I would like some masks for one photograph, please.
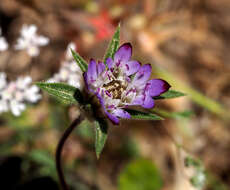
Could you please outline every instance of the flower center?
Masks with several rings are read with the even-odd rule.
[[[121,99],[121,97],[122,93],[126,90],[127,86],[128,85],[124,84],[126,83],[120,80],[112,80],[112,81],[106,84],[103,84],[103,88],[105,88],[106,92],[106,94],[114,99]]]

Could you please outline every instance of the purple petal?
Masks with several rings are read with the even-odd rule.
[[[147,90],[149,95],[153,97],[158,96],[163,93],[167,91],[171,86],[165,81],[161,79],[153,79],[147,82],[149,83],[145,84],[150,86],[149,87]]]
[[[142,105],[143,103],[143,95],[141,95],[137,96],[132,102],[131,105]]]
[[[97,97],[101,105],[101,107],[105,110],[103,111],[107,111],[105,109],[104,100],[102,96],[98,93],[95,93],[95,94]]]
[[[83,75],[84,80],[85,84],[87,90],[89,90],[89,84],[87,74],[87,72],[84,72]]]
[[[97,75],[100,75],[105,69],[105,64],[101,62],[98,62],[97,69]]]
[[[114,67],[114,63],[112,58],[108,58],[106,61],[106,65],[107,64],[109,69],[110,69]]]
[[[139,105],[143,107],[143,108],[147,108],[148,109],[154,107],[154,101],[152,97],[147,94],[144,94],[137,96],[133,102],[132,101],[132,105]]]
[[[112,113],[116,116],[120,117],[121,118],[125,118],[130,119],[131,118],[130,114],[122,109],[116,108],[118,109],[115,109]]]
[[[130,60],[132,53],[132,47],[130,43],[126,43],[122,45],[121,45],[117,51],[114,56],[114,61],[116,64],[122,62],[126,62]]]
[[[113,123],[117,125],[119,124],[119,119],[117,117],[110,113],[106,110],[103,97],[99,94],[96,94],[97,97],[101,105],[101,106],[105,113],[111,121]]]
[[[116,125],[120,124],[119,123],[119,119],[115,116],[114,115],[109,113],[110,112],[105,111],[105,112],[108,117],[112,122],[113,123]]]
[[[129,76],[135,73],[139,70],[140,66],[140,63],[137,61],[129,61],[123,64],[123,68],[127,76]]]
[[[152,97],[148,95],[146,95],[143,102],[142,107],[145,108],[149,109],[154,107],[154,101]]]
[[[142,66],[136,74],[132,82],[135,86],[139,86],[139,87],[143,85],[145,85],[145,84],[149,78],[150,77],[152,68],[150,64],[146,64]]]
[[[96,80],[97,76],[97,73],[96,64],[95,60],[91,59],[90,62],[89,66],[88,67],[87,74],[88,82],[92,82]]]

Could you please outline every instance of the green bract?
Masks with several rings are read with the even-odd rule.
[[[48,92],[48,93],[56,98],[62,102],[68,104],[74,104],[76,103],[83,104],[83,97],[79,89],[76,88],[72,86],[62,83],[53,83],[41,82],[37,82],[36,85],[42,89]]]
[[[96,155],[99,160],[100,154],[102,151],[104,147],[107,137],[108,125],[106,121],[101,119],[95,121],[95,145]]]
[[[183,93],[175,90],[168,90],[168,91],[159,96],[153,98],[156,99],[168,99],[175,98],[187,95]]]

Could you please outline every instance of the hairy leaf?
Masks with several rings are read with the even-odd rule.
[[[86,72],[88,68],[88,65],[86,61],[76,52],[72,49],[71,48],[71,52],[76,62],[82,71],[82,72]]]
[[[107,137],[108,125],[106,121],[102,119],[100,119],[95,121],[95,145],[96,155],[99,160],[99,158],[101,153],[104,147]]]
[[[81,103],[83,103],[83,98],[81,93],[80,90],[72,86],[62,83],[53,83],[41,82],[37,82],[36,85],[42,89],[46,91],[51,95],[55,97],[61,101],[68,104]]]
[[[108,58],[110,57],[113,58],[115,53],[117,50],[119,46],[120,36],[120,24],[119,24],[113,36],[111,41],[110,42],[105,54],[104,58],[103,60],[105,64],[107,59]]]
[[[168,90],[168,91],[160,95],[161,96],[154,97],[154,99],[167,99],[181,97],[181,96],[185,96],[186,94],[183,93],[178,91],[172,90]]]
[[[163,120],[163,118],[157,115],[152,113],[148,113],[135,110],[131,110],[127,109],[125,110],[130,114],[132,119],[148,120]]]

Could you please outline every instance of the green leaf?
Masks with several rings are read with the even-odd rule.
[[[154,97],[154,99],[166,99],[175,98],[183,96],[185,96],[187,95],[183,93],[178,91],[172,90],[168,90],[168,91],[160,95],[161,96]]]
[[[39,164],[38,171],[36,172],[40,173],[36,175],[41,175],[45,176],[47,175],[51,176],[55,178],[57,177],[56,174],[56,169],[54,160],[51,154],[48,152],[44,150],[41,150],[37,149],[28,153],[28,155],[27,155],[29,160],[27,161],[31,160]],[[28,167],[28,162],[24,163],[24,168],[26,163]]]
[[[35,150],[34,150],[29,153],[28,154],[29,158],[36,162],[40,164],[49,166],[55,168],[55,163],[52,157],[47,151],[37,149]]]
[[[150,161],[142,159],[138,159],[140,160],[133,161],[126,166],[121,173],[118,180],[118,190],[158,190],[162,189],[163,183],[162,177],[161,176],[158,170],[154,164]]]
[[[55,97],[61,101],[61,102],[69,104],[79,103],[83,103],[83,98],[81,93],[80,90],[72,86],[62,83],[51,83],[41,82],[37,82],[36,85],[42,89],[46,91],[51,95]]]
[[[130,114],[132,119],[148,120],[163,120],[163,118],[157,115],[152,113],[148,113],[135,110],[131,110],[127,109],[125,110]]]
[[[107,120],[100,119],[95,121],[95,145],[96,155],[99,160],[99,158],[101,153],[104,147],[107,137],[108,125],[106,121]]]
[[[115,53],[117,50],[119,46],[120,36],[120,24],[119,24],[113,36],[111,41],[110,42],[105,54],[104,58],[103,60],[105,64],[107,59],[108,58],[110,57],[113,58]]]
[[[72,49],[71,48],[71,52],[76,62],[82,71],[82,72],[86,72],[88,68],[88,65],[86,61],[76,52]]]

